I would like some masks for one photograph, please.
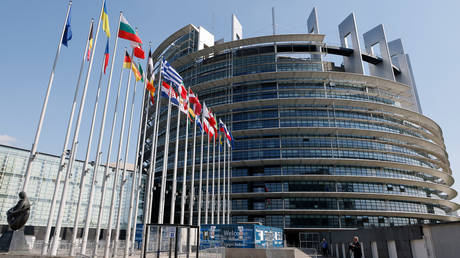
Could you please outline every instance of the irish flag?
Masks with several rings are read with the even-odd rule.
[[[142,44],[142,41],[138,36],[135,31],[125,18],[123,15],[121,15],[120,28],[119,27],[118,37],[135,42]]]

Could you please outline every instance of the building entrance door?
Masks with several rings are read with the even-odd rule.
[[[299,233],[299,238],[300,248],[312,248],[318,250],[320,242],[320,235],[319,233],[309,232],[303,232]]]

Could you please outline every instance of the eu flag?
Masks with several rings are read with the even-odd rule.
[[[68,47],[68,40],[69,42],[72,38],[72,32],[70,23],[71,21],[71,11],[70,9],[69,13],[65,27],[65,28],[64,34],[62,40],[62,44],[67,47]]]

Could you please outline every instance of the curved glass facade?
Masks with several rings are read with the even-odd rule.
[[[217,45],[212,51],[196,49],[196,41],[185,55],[183,49],[175,51],[172,47],[163,50],[184,79],[184,84],[191,87],[200,97],[232,131],[235,141],[231,156],[232,165],[232,222],[261,222],[265,225],[286,228],[335,228],[392,226],[457,220],[451,213],[459,208],[457,204],[450,201],[457,193],[450,188],[453,183],[452,173],[439,125],[415,110],[410,86],[390,80],[349,72],[322,59],[323,42],[272,42],[252,43],[225,47]],[[166,112],[164,106],[161,111],[157,164],[162,164],[164,143]],[[194,40],[196,31],[180,36],[176,41]],[[172,170],[174,162],[174,148],[170,148],[168,169]],[[188,166],[192,163],[192,143],[189,137]],[[180,162],[184,156],[184,142],[180,142]],[[185,139],[185,124],[181,123],[181,140]],[[170,132],[175,132],[175,115],[174,111]],[[197,144],[196,164],[199,164],[200,148]],[[175,133],[171,133],[171,145],[175,140]],[[151,146],[148,134],[147,149]],[[143,165],[150,165],[147,158]],[[188,184],[192,175],[187,175]],[[199,190],[195,183],[196,196]],[[195,180],[199,172],[196,168]],[[207,145],[203,149],[207,154]],[[156,171],[162,170],[158,165]]]

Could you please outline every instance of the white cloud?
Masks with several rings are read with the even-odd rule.
[[[15,142],[16,142],[16,139],[14,137],[4,134],[0,134],[0,144],[10,145]]]

